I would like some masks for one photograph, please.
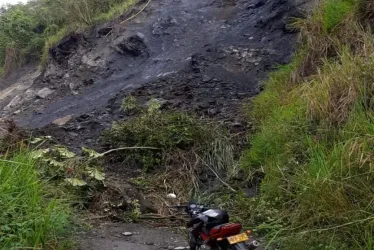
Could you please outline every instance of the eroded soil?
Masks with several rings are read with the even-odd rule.
[[[290,60],[297,34],[287,25],[289,18],[300,15],[299,9],[303,3],[293,0],[153,0],[145,10],[129,22],[121,23],[121,20],[137,12],[141,5],[118,19],[98,26],[83,34],[72,34],[51,50],[51,59],[45,72],[41,73],[36,69],[31,69],[21,78],[10,79],[3,84],[0,103],[4,115],[14,116],[19,126],[52,134],[62,143],[78,148],[82,146],[97,146],[97,139],[102,130],[108,127],[115,120],[121,119],[124,115],[119,108],[123,98],[131,94],[137,97],[140,103],[145,103],[152,98],[160,98],[167,108],[180,109],[194,112],[204,117],[214,117],[231,126],[245,126],[240,114],[241,101],[255,95],[260,91],[262,82],[270,71]]]

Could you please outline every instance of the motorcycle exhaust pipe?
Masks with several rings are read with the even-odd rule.
[[[248,250],[253,250],[257,249],[260,245],[261,244],[257,241],[255,240],[251,242],[248,246]]]

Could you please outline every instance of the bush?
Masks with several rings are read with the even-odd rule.
[[[0,66],[3,67],[6,59],[6,49],[11,47],[18,51],[23,51],[16,56],[21,56],[20,61],[27,61],[31,59],[42,59],[42,67],[48,60],[48,53],[50,46],[52,46],[66,35],[69,30],[80,29],[101,22],[107,21],[120,15],[138,1],[134,0],[111,0],[107,1],[95,0],[83,0],[77,1],[73,0],[59,1],[51,1],[35,0],[24,4],[12,5],[8,8],[3,10],[0,17]]]
[[[122,154],[122,159],[126,159],[127,162],[131,162],[139,164],[145,168],[152,167],[161,164],[165,152],[172,150],[175,151],[182,150],[187,151],[193,149],[203,148],[214,140],[214,131],[216,131],[213,127],[204,124],[193,116],[180,112],[161,112],[157,106],[151,106],[149,110],[143,112],[139,115],[129,120],[114,123],[111,129],[103,134],[103,138],[105,143],[109,144],[112,148],[129,147],[152,147],[156,149],[150,150],[140,150],[132,152],[126,152]],[[128,103],[124,102],[128,108]]]

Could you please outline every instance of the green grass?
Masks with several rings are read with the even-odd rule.
[[[374,52],[374,39],[370,29],[366,28],[355,2],[361,5],[369,2],[359,1],[327,0],[317,9],[315,14],[306,19],[297,22],[301,28],[303,44],[293,63],[281,69],[270,77],[263,93],[253,101],[251,113],[255,126],[255,133],[250,137],[251,147],[244,155],[241,165],[255,178],[263,176],[260,188],[262,196],[254,200],[245,200],[240,195],[235,198],[231,207],[235,208],[232,213],[245,221],[247,225],[256,226],[257,231],[267,237],[269,246],[278,249],[348,250],[359,249],[366,250],[373,249],[374,202],[374,192],[372,186],[374,182],[374,110],[374,60],[371,56]],[[249,209],[253,213],[243,213],[244,209]]]
[[[358,1],[354,0],[328,0],[330,1],[326,1],[324,8],[323,19],[323,25],[325,32],[329,32],[337,26],[346,16],[346,15],[350,13],[354,7],[356,2]]]
[[[60,237],[64,234],[67,229],[68,224],[69,208],[60,201],[48,195],[47,185],[44,181],[40,179],[38,172],[38,163],[33,160],[27,152],[20,152],[9,159],[3,157],[0,161],[0,241],[1,249],[21,249],[25,248],[34,249],[55,249],[61,241]]]
[[[136,4],[137,0],[127,0],[122,3],[115,5],[114,5],[110,8],[109,12],[103,13],[93,19],[95,23],[100,23],[109,21],[119,16],[129,9],[129,8],[135,4]]]
[[[73,30],[71,28],[63,27],[55,34],[47,38],[43,49],[41,58],[40,63],[40,64],[43,69],[47,66],[49,57],[49,50],[54,46],[61,40],[70,32]]]

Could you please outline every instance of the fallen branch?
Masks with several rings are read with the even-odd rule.
[[[129,150],[144,149],[157,150],[160,148],[150,147],[120,147],[122,148],[112,149],[103,153],[100,153],[100,157],[104,156],[111,153],[120,151],[125,150]]]

